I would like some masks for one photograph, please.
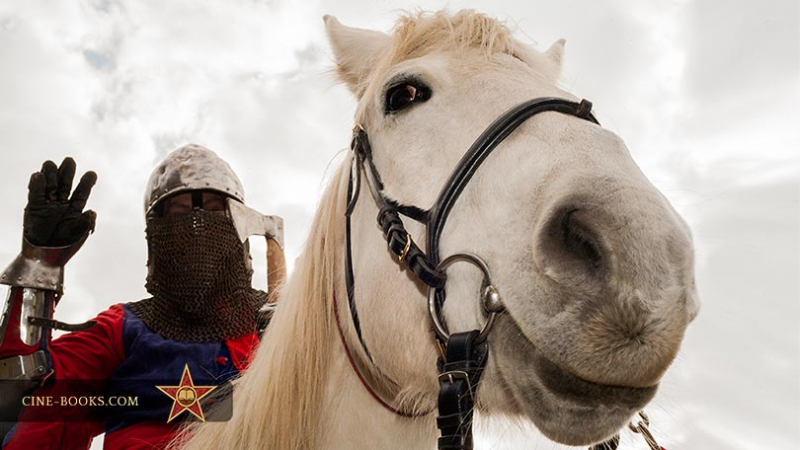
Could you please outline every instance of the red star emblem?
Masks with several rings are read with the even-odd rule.
[[[200,405],[199,400],[206,396],[218,386],[195,386],[186,363],[179,386],[157,386],[155,387],[174,400],[167,423],[171,421],[185,410],[187,410],[192,414],[205,423],[204,415]]]

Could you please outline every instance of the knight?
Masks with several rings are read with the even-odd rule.
[[[66,324],[53,318],[63,293],[64,267],[94,231],[96,213],[84,210],[97,176],[88,171],[72,191],[77,164],[69,157],[58,167],[49,160],[30,178],[28,200],[24,215],[22,252],[0,276],[0,283],[10,286],[0,327],[0,420],[14,425],[3,430],[3,448],[88,448],[96,435],[105,432],[105,448],[163,448],[176,436],[182,420],[192,418],[191,414],[174,417],[176,403],[186,397],[171,399],[154,385],[185,383],[185,371],[194,375],[194,384],[220,385],[240,375],[245,369],[274,307],[276,289],[285,279],[282,218],[263,215],[245,205],[243,185],[228,164],[209,149],[191,144],[171,152],[153,171],[146,188],[144,207],[148,253],[146,287],[150,297],[143,300],[113,305],[84,324]],[[127,408],[54,407],[36,409],[26,398],[33,396],[54,398],[75,397],[81,386],[92,386],[106,397],[136,398],[136,404]],[[252,288],[253,265],[247,240],[253,235],[267,238],[268,293]],[[69,331],[53,340],[52,330]]]

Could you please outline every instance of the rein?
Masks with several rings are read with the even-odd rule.
[[[523,123],[537,114],[550,111],[573,116],[600,125],[591,112],[592,104],[585,99],[578,103],[564,99],[547,97],[528,100],[502,114],[484,130],[459,161],[430,209],[400,203],[383,195],[384,184],[372,158],[372,151],[366,130],[359,124],[354,128],[351,149],[355,153],[348,184],[348,201],[345,214],[346,228],[345,273],[348,302],[352,323],[364,354],[386,384],[398,385],[376,367],[363,337],[355,297],[355,280],[352,263],[351,215],[359,198],[363,177],[379,211],[377,218],[391,253],[421,282],[428,287],[428,308],[440,353],[437,363],[439,371],[439,385],[437,426],[440,431],[438,450],[469,450],[473,449],[472,422],[476,392],[489,355],[487,341],[497,315],[505,311],[499,289],[492,284],[490,268],[483,259],[474,254],[458,253],[442,259],[439,253],[439,241],[451,209],[480,166],[498,145]],[[445,288],[447,267],[457,262],[468,263],[479,268],[483,276],[480,298],[486,321],[481,329],[450,333],[441,311],[446,298]],[[408,412],[391,405],[375,388],[364,362],[356,359],[347,342],[340,319],[337,298],[333,298],[337,327],[349,361],[365,388],[384,408],[402,417],[417,418],[433,412]],[[427,253],[421,250],[405,227],[401,215],[421,223],[426,227]],[[589,450],[615,450],[618,444],[618,435],[608,441],[594,446]]]
[[[338,332],[345,350],[346,355],[351,366],[362,384],[373,398],[383,407],[393,413],[402,417],[413,418],[423,417],[433,412],[433,409],[423,412],[405,411],[399,408],[392,406],[373,386],[376,382],[370,382],[365,374],[367,371],[362,369],[354,356],[352,351],[346,340],[343,326],[340,317],[338,307],[338,301],[334,294],[333,303],[334,313]],[[388,377],[384,375],[384,380],[391,381]]]

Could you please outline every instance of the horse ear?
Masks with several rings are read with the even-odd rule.
[[[564,45],[566,41],[563,39],[559,39],[547,50],[543,53],[526,44],[521,43],[517,43],[514,49],[514,55],[519,59],[531,67],[536,68],[541,71],[550,81],[557,82],[561,74],[561,64]]]
[[[553,63],[557,66],[560,72],[564,48],[566,40],[562,38],[552,44],[549,49],[545,52],[545,56]]]
[[[338,76],[358,98],[363,92],[363,84],[373,67],[378,54],[388,45],[390,39],[388,35],[377,31],[343,26],[334,16],[327,15],[323,17],[326,27],[326,31],[335,56]]]

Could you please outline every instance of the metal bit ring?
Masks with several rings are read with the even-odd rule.
[[[465,253],[460,253],[449,256],[439,263],[436,270],[443,273],[449,266],[456,262],[467,262],[473,264],[481,270],[483,274],[483,280],[481,292],[481,297],[483,308],[488,314],[488,319],[481,329],[475,340],[476,344],[485,341],[494,324],[497,314],[505,310],[497,288],[492,284],[491,277],[488,266],[481,258],[473,254]],[[440,308],[436,301],[436,288],[430,287],[428,291],[428,298],[429,314],[433,323],[436,334],[439,340],[446,343],[450,336],[449,331],[440,318]]]

